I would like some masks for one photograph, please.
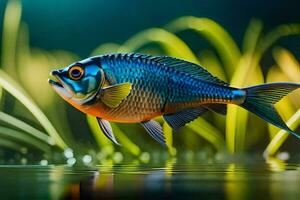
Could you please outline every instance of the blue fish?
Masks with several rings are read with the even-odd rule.
[[[213,111],[225,115],[227,104],[234,104],[242,107],[270,123],[300,138],[299,134],[291,130],[282,119],[274,107],[275,103],[292,91],[300,87],[299,83],[288,83],[284,82],[263,84],[245,88],[237,88],[231,87],[225,82],[212,75],[202,67],[196,64],[167,56],[155,56],[139,54],[111,54],[92,57],[74,63],[63,69],[51,71],[51,75],[57,79],[48,81],[53,88],[62,98],[82,112],[95,116],[103,133],[114,143],[119,144],[108,121],[127,123],[140,123],[152,137],[161,144],[165,146],[165,139],[162,128],[153,118],[160,116],[175,130],[192,121],[208,111]]]

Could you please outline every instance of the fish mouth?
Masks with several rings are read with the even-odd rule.
[[[48,82],[57,93],[65,99],[69,99],[72,98],[73,94],[69,91],[67,87],[65,87],[58,74],[57,71],[52,71],[50,74],[51,78],[48,79]]]
[[[61,87],[62,88],[64,87],[60,79],[56,74],[55,71],[51,71],[53,72],[50,72],[50,76],[54,77],[52,78],[54,79],[49,78],[48,81],[49,84],[53,86]]]
[[[59,80],[55,81],[51,79],[48,79],[48,83],[52,85],[53,86],[55,86],[63,88],[63,86]]]

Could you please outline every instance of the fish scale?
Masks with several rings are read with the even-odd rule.
[[[113,56],[109,57],[104,57],[102,61],[102,67],[106,73],[111,74],[110,76],[114,78],[115,83],[121,83],[128,82],[133,83],[132,89],[130,95],[122,102],[118,108],[112,109],[108,111],[110,117],[118,119],[122,118],[126,120],[133,121],[139,121],[149,119],[155,115],[161,114],[161,110],[164,104],[166,97],[166,93],[163,93],[161,89],[159,94],[158,92],[159,88],[163,88],[163,77],[157,75],[156,70],[150,67],[144,67],[143,64],[142,59],[140,59],[135,63],[126,58],[130,56]],[[159,79],[161,81],[153,81]],[[149,76],[145,74],[152,74]],[[129,118],[128,120],[129,116],[134,116]]]
[[[133,54],[119,54],[117,55],[107,55],[102,57],[101,62],[101,66],[106,73],[111,77],[113,77],[115,84],[127,82],[133,83],[133,87],[129,96],[122,102],[118,108],[110,109],[109,114],[110,118],[128,118],[129,121],[138,121],[150,119],[157,115],[164,114],[161,112],[172,113],[181,110],[187,106],[197,107],[203,104],[215,102],[218,103],[228,102],[232,99],[231,88],[220,88],[220,86],[212,83],[204,82],[199,78],[161,64],[152,60],[150,56],[145,56]],[[217,96],[209,95],[213,93],[217,93]]]

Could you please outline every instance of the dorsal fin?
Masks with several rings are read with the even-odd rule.
[[[135,53],[120,53],[116,54],[108,54],[103,56],[107,56],[112,58],[110,59],[122,58],[126,60],[127,59],[135,59],[139,62],[151,61],[159,63],[168,67],[172,67],[177,69],[177,70],[194,76],[199,77],[203,80],[209,82],[214,83],[225,86],[228,86],[229,84],[222,80],[214,76],[201,66],[190,62],[171,57],[167,56],[153,56],[145,54]]]
[[[150,58],[151,60],[165,65],[170,67],[174,67],[180,71],[199,77],[204,80],[210,82],[226,86],[230,85],[209,73],[208,71],[201,66],[193,63],[175,58],[170,57],[166,56],[154,56]]]

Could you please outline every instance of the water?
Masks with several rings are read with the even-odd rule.
[[[240,164],[175,164],[172,160],[163,164],[151,165],[118,165],[114,166],[106,165],[91,167],[46,166],[0,166],[0,183],[1,199],[16,198],[45,199],[100,199],[110,198],[119,199],[127,198],[132,199],[207,199],[253,199],[257,198],[268,199],[300,199],[300,165],[296,164],[287,164],[277,160],[270,160],[267,164],[263,163],[249,164],[250,163]]]

